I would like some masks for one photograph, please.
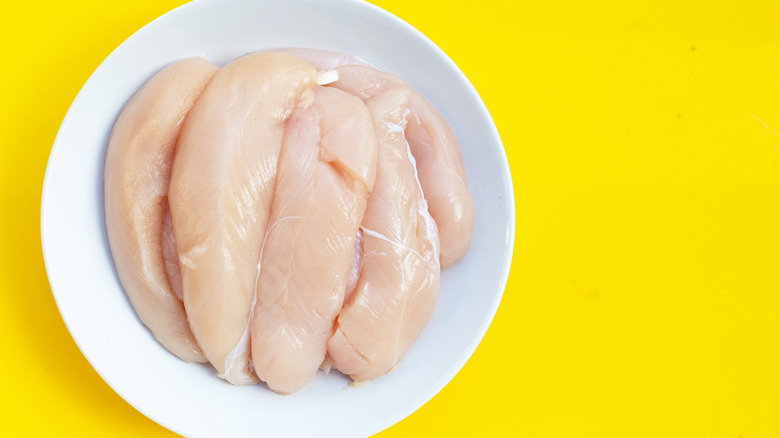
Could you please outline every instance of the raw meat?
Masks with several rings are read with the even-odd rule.
[[[473,231],[474,217],[473,202],[467,186],[465,170],[457,138],[441,114],[403,80],[394,74],[377,70],[361,59],[333,52],[310,49],[285,49],[308,61],[321,70],[333,70],[338,73],[338,80],[329,85],[349,92],[366,100],[395,87],[407,87],[412,91],[409,104],[410,116],[406,131],[406,136],[416,160],[420,181],[432,215],[438,226],[441,242],[441,268],[446,268],[464,256],[469,248]]]
[[[398,87],[409,88],[410,94],[408,108],[410,112],[405,134],[415,159],[420,181],[432,216],[437,224],[441,241],[441,268],[446,268],[464,256],[470,245],[473,230],[474,218],[473,202],[466,183],[465,169],[456,137],[444,118],[422,97],[397,76],[365,66],[341,66],[334,69],[339,74],[339,80],[330,85],[357,95],[366,100]]]
[[[138,90],[125,106],[117,119],[110,136],[105,165],[105,208],[108,237],[118,275],[128,297],[139,317],[164,347],[187,362],[206,362],[204,357],[190,329],[181,299],[180,276],[176,254],[176,246],[170,226],[170,216],[167,197],[175,146],[180,133],[182,122],[198,97],[219,68],[201,58],[191,58],[173,63],[155,75]]]
[[[261,247],[268,223],[279,155],[285,123],[302,92],[316,84],[317,72],[313,66],[289,54],[262,52],[241,57],[223,67],[204,91],[184,125],[173,170],[169,197],[174,228],[182,270],[184,303],[192,330],[206,357],[221,377],[235,384],[246,384],[258,381],[251,370],[249,325]]]
[[[106,217],[109,240],[120,280],[141,320],[167,349],[186,361],[210,362],[220,377],[235,385],[265,381],[269,388],[285,395],[299,390],[321,370],[338,369],[360,384],[394,370],[423,330],[435,307],[441,270],[464,256],[471,242],[474,212],[457,139],[442,115],[400,77],[378,70],[357,57],[309,49],[283,49],[246,55],[220,69],[201,58],[178,61],[154,76],[132,97],[118,117],[108,144],[105,172]]]
[[[335,367],[358,382],[373,379],[393,369],[402,358],[424,327],[434,308],[439,285],[439,240],[436,225],[430,214],[417,177],[415,162],[404,134],[410,115],[408,107],[412,98],[412,91],[406,87],[395,87],[366,100],[378,138],[377,174],[374,189],[369,197],[366,212],[361,225],[363,250],[363,264],[357,288],[339,314],[335,333],[328,342],[328,352]]]
[[[367,194],[373,189],[376,171],[377,142],[372,121],[365,104],[358,98],[335,88],[315,87],[309,96],[303,96],[287,122],[281,154],[271,218],[263,247],[252,326],[252,358],[257,375],[274,391],[288,393],[297,391],[312,379],[323,362],[335,319],[341,309],[356,246],[356,235],[365,211]]]

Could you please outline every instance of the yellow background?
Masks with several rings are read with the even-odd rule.
[[[495,119],[511,165],[517,206],[517,238],[509,283],[495,321],[472,359],[445,389],[416,413],[377,436],[678,437],[780,437],[780,1],[704,1],[474,2],[383,0],[376,3],[417,27],[448,53],[475,85]],[[104,383],[77,350],[58,314],[44,272],[39,239],[39,201],[49,149],[68,106],[90,74],[115,47],[141,26],[180,4],[182,0],[78,1],[6,2],[0,15],[0,179],[0,377],[0,436],[169,437],[174,435],[133,410]]]

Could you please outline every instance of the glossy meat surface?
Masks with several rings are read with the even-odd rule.
[[[236,385],[256,382],[250,363],[249,323],[254,297],[260,251],[269,219],[279,155],[285,123],[302,92],[316,84],[316,71],[313,66],[291,55],[271,52],[248,54],[225,65],[213,79],[191,111],[183,129],[173,170],[169,198],[182,271],[184,302],[193,332],[206,357],[221,377]]]
[[[109,241],[118,275],[128,297],[141,320],[167,349],[185,361],[204,362],[204,357],[190,329],[181,299],[180,276],[170,219],[167,197],[173,157],[183,121],[196,100],[219,68],[199,57],[176,62],[162,70],[145,83],[126,104],[113,127],[106,155],[104,188],[106,220]]]
[[[439,240],[436,225],[429,213],[416,172],[414,160],[404,135],[404,131],[409,118],[410,90],[402,87],[380,94],[366,102],[373,119],[378,141],[377,175],[374,190],[369,197],[365,215],[361,224],[363,253],[363,263],[357,287],[339,315],[336,330],[328,343],[328,352],[335,367],[357,381],[370,380],[390,371],[404,356],[427,322],[435,305],[439,284]]]
[[[257,299],[252,322],[252,357],[257,376],[276,392],[291,393],[300,389],[313,378],[324,359],[335,319],[342,307],[346,286],[352,266],[357,232],[365,211],[367,196],[374,184],[376,170],[377,148],[373,124],[367,109],[360,99],[338,89],[315,87],[310,96],[303,97],[287,122],[280,160],[271,219],[262,251],[262,260],[257,286]]]

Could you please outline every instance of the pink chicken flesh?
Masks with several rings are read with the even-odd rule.
[[[180,275],[167,198],[173,157],[183,121],[198,97],[219,68],[199,57],[176,62],[156,74],[128,101],[113,127],[108,146],[105,167],[105,207],[108,236],[118,275],[128,297],[142,322],[147,326],[164,347],[187,362],[206,362],[204,357],[190,329],[181,299]]]
[[[439,259],[439,239],[436,225],[429,213],[415,169],[415,162],[404,134],[410,115],[409,107],[413,93],[406,87],[396,87],[367,100],[366,104],[372,116],[378,142],[377,174],[374,189],[369,197],[362,225],[363,264],[357,287],[339,314],[335,332],[328,342],[328,352],[334,367],[358,381],[371,380],[393,369],[404,356],[427,322],[434,308],[438,292],[440,268]]]
[[[221,377],[235,384],[246,384],[258,381],[251,370],[249,323],[254,298],[260,252],[268,223],[284,126],[301,93],[316,84],[317,74],[313,66],[289,54],[264,52],[246,55],[224,66],[215,76],[191,111],[182,131],[178,152],[173,168],[169,198],[182,273],[184,303],[192,330],[206,357]]]
[[[430,318],[438,295],[440,271],[463,257],[471,243],[474,210],[456,137],[443,117],[401,78],[374,68],[358,58],[331,52],[303,49],[282,49],[243,56],[220,69],[199,57],[176,62],[153,77],[129,100],[116,122],[109,141],[105,171],[105,195],[108,236],[120,280],[141,320],[167,349],[186,361],[211,363],[218,376],[236,385],[265,381],[272,390],[285,394],[300,390],[320,369],[336,368],[357,382],[372,380],[392,370],[401,361]]]
[[[287,122],[280,160],[271,218],[262,252],[262,260],[257,286],[257,299],[252,322],[252,358],[257,375],[274,391],[288,393],[297,391],[313,378],[324,359],[335,319],[341,309],[355,250],[356,235],[365,211],[367,195],[373,188],[376,173],[377,145],[371,117],[361,99],[337,89],[316,86],[310,96],[303,97]]]
[[[456,137],[444,118],[422,97],[397,76],[365,66],[341,66],[334,69],[339,74],[339,80],[329,85],[349,92],[367,100],[400,86],[409,89],[409,118],[405,130],[405,135],[416,161],[416,166],[425,197],[428,203],[430,213],[438,226],[441,243],[441,268],[446,268],[464,256],[470,245],[474,221],[474,213],[473,202],[466,183],[465,169]]]
[[[438,226],[441,242],[441,268],[447,268],[465,255],[470,245],[474,223],[474,211],[473,202],[467,186],[465,170],[457,138],[446,121],[432,105],[398,76],[375,69],[361,59],[333,52],[310,49],[285,49],[306,60],[321,70],[333,70],[338,73],[339,80],[329,85],[349,92],[366,100],[395,87],[407,87],[411,92],[409,105],[410,115],[406,130],[406,137],[416,160],[419,177],[431,214]]]

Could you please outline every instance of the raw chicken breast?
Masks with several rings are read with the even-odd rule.
[[[181,299],[180,276],[172,230],[165,225],[171,223],[167,197],[175,146],[180,133],[182,122],[198,97],[219,68],[200,57],[173,63],[152,77],[127,103],[117,119],[110,136],[105,163],[105,208],[108,237],[118,275],[128,297],[141,320],[167,349],[187,362],[206,362],[204,357],[190,329]]]
[[[411,114],[406,132],[406,136],[417,162],[417,170],[430,211],[438,226],[441,242],[441,264],[444,269],[464,256],[469,248],[473,231],[474,217],[473,201],[467,187],[465,171],[457,139],[442,115],[419,94],[412,90],[409,106]],[[365,61],[356,57],[328,51],[295,48],[286,50],[311,63],[320,70],[335,70],[340,78],[329,86],[345,90],[366,100],[394,87],[400,86],[412,88],[396,75],[373,68]]]
[[[474,218],[473,202],[467,186],[465,171],[457,139],[444,118],[427,101],[400,78],[392,74],[363,66],[341,66],[334,69],[339,74],[339,80],[329,85],[357,95],[366,100],[397,87],[407,87],[410,91],[410,98],[408,107],[410,111],[409,120],[406,126],[406,137],[416,161],[416,166],[421,184],[432,216],[437,224],[441,241],[441,264],[444,269],[464,256],[470,245],[473,230]]]
[[[302,91],[315,85],[317,74],[314,67],[292,55],[270,52],[250,54],[237,59],[223,67],[204,91],[184,125],[173,170],[169,197],[174,228],[182,271],[184,302],[193,332],[206,357],[221,377],[235,384],[249,384],[257,381],[251,370],[249,324],[261,247],[268,223],[284,126]]]
[[[371,117],[361,99],[337,89],[316,86],[310,96],[304,96],[287,122],[280,159],[271,219],[263,247],[251,333],[253,363],[257,374],[273,390],[282,393],[296,392],[311,380],[324,360],[335,319],[342,307],[346,286],[353,261],[357,233],[365,211],[367,195],[373,187],[376,173],[377,142]]]
[[[441,241],[441,264],[443,269],[448,267],[463,257],[468,251],[471,241],[474,224],[474,211],[473,202],[466,182],[465,169],[457,139],[447,122],[433,106],[419,94],[414,93],[411,97],[409,107],[411,114],[406,130],[406,137],[417,163],[417,171],[430,212],[437,224]]]
[[[368,200],[366,212],[362,222],[363,265],[357,288],[338,316],[336,330],[328,343],[328,351],[334,367],[358,381],[370,380],[390,371],[404,356],[427,322],[434,308],[439,286],[439,239],[435,222],[431,217],[417,177],[414,160],[403,133],[411,113],[408,108],[413,93],[407,87],[396,87],[367,100],[378,139],[377,173],[375,186]]]

